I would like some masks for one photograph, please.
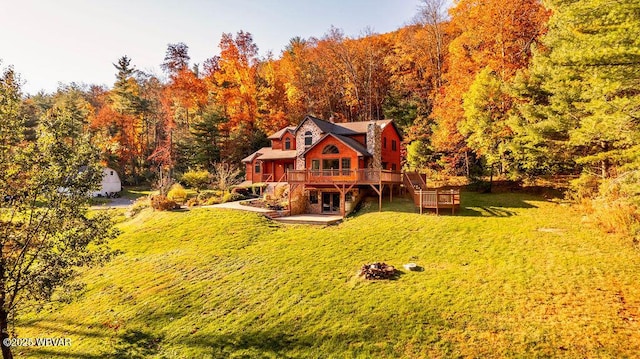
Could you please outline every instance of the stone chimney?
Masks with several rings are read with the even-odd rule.
[[[371,164],[374,169],[382,169],[381,158],[381,130],[379,126],[374,122],[368,124],[367,129],[366,139],[367,151],[373,156],[373,160]]]

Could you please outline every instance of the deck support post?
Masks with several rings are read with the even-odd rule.
[[[422,216],[423,212],[423,197],[422,190],[419,190],[418,193],[419,197],[419,201],[420,213]]]
[[[341,187],[334,183],[334,187],[340,192],[340,202],[341,200],[340,211],[341,215],[343,218],[346,214],[346,192],[349,192],[355,185],[355,183],[350,184],[349,187],[346,187],[346,184],[343,183]]]
[[[392,182],[390,185],[390,203],[392,202],[393,198],[393,186],[394,186]]]
[[[385,185],[380,185],[379,189],[375,187],[375,184],[369,184],[372,189],[378,194],[379,198],[379,210],[381,213],[382,203],[382,193],[384,186]]]
[[[439,215],[439,196],[437,188],[435,191],[435,201],[436,211],[436,215]]]

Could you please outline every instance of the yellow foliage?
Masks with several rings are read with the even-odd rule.
[[[172,186],[167,195],[167,198],[176,202],[177,203],[182,204],[186,201],[187,195],[186,191],[185,190],[182,186],[182,185],[176,183]]]

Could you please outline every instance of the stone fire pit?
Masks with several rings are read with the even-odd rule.
[[[359,276],[364,276],[365,279],[373,280],[386,279],[390,279],[394,277],[396,273],[396,269],[392,266],[385,263],[376,262],[369,264],[364,264],[359,272]]]

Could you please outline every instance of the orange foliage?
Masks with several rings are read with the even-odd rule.
[[[93,130],[103,130],[103,140],[101,144],[103,153],[109,154],[117,156],[120,167],[124,168],[126,164],[137,158],[142,154],[143,148],[141,141],[141,137],[143,129],[138,118],[133,115],[120,113],[114,110],[109,106],[102,106],[93,118],[90,127]]]
[[[448,70],[444,76],[446,83],[436,96],[436,102],[432,116],[439,124],[432,140],[433,144],[440,150],[448,152],[459,152],[465,150],[464,139],[457,129],[457,124],[463,119],[462,97],[468,90],[478,73],[487,66],[495,69],[500,78],[506,81],[512,78],[517,70],[527,66],[531,53],[531,46],[544,31],[549,14],[537,0],[515,0],[511,1],[493,0],[480,1],[472,0],[460,0],[455,8],[450,10],[451,20],[448,30],[454,37],[449,46]]]
[[[218,69],[212,74],[213,78],[211,82],[214,86],[218,104],[222,107],[228,122],[222,125],[224,131],[235,131],[243,125],[250,129],[254,127],[257,117],[258,106],[257,101],[256,69],[257,59],[257,47],[253,42],[251,34],[240,31],[235,38],[229,33],[223,34],[219,45],[221,52],[217,65]]]

